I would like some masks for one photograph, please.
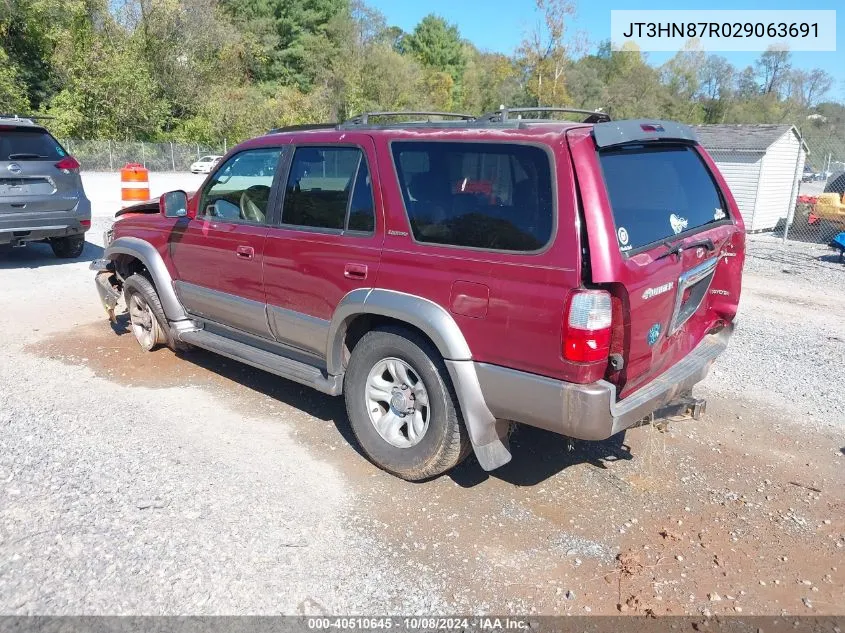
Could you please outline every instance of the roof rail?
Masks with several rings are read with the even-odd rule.
[[[345,127],[361,126],[369,124],[371,118],[399,117],[408,116],[417,116],[426,117],[430,120],[431,117],[455,118],[467,121],[474,121],[477,117],[474,115],[462,113],[438,112],[412,111],[402,111],[386,112],[366,112],[355,116],[340,124]]]
[[[515,108],[502,108],[497,111],[485,114],[479,117],[479,120],[491,122],[505,122],[509,120],[514,120],[509,116],[513,114],[553,112],[574,113],[588,115],[583,121],[585,123],[594,123],[607,122],[611,120],[609,115],[598,110],[594,111],[582,109],[558,107],[517,107]]]
[[[318,123],[316,124],[305,124],[286,126],[269,130],[266,134],[273,134],[287,132],[306,131],[310,130],[331,129],[336,129],[339,123]]]

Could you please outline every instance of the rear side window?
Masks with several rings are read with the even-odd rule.
[[[691,146],[628,146],[598,152],[616,225],[617,240],[621,251],[626,252],[726,219],[728,213],[716,184],[700,156]]]
[[[530,252],[542,249],[550,241],[554,223],[550,159],[546,152],[538,147],[501,143],[427,142],[397,141],[392,144],[392,153],[413,235],[417,241],[431,243],[505,251]]]
[[[301,147],[296,149],[287,182],[282,219],[283,224],[314,228],[370,232],[374,231],[374,209],[372,189],[367,164],[360,149],[352,147]]]
[[[53,137],[44,130],[21,128],[0,129],[0,161],[32,161],[43,160],[58,161],[67,155],[65,151]]]

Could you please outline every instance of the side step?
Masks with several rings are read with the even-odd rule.
[[[269,352],[245,344],[204,330],[194,330],[180,333],[179,338],[186,343],[214,352],[229,358],[310,387],[330,395],[340,395],[342,391],[342,376],[328,376],[319,368]]]

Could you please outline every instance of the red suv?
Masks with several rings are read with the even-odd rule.
[[[688,126],[662,121],[614,121],[594,112],[582,123],[523,118],[515,109],[455,120],[392,123],[387,115],[366,114],[344,123],[274,131],[236,146],[214,169],[197,193],[169,192],[159,202],[120,212],[102,260],[94,263],[100,295],[110,311],[124,295],[132,330],[143,348],[198,346],[345,399],[350,423],[362,448],[375,464],[405,479],[418,480],[438,475],[458,464],[472,449],[486,471],[509,462],[508,428],[515,421],[576,438],[601,441],[653,415],[682,411],[697,415],[704,401],[691,399],[691,390],[727,345],[739,301],[744,252],[744,224],[725,181]]]

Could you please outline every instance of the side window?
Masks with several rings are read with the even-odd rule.
[[[261,223],[267,223],[268,205],[273,180],[283,149],[279,148],[264,148],[243,151],[230,158],[214,175],[211,181],[203,193],[198,216],[210,218],[217,218],[228,221],[239,221]]]
[[[550,161],[547,153],[538,147],[503,143],[472,143],[399,141],[392,144],[392,152],[406,209],[415,239],[423,242],[497,250],[532,252],[543,248],[551,239],[554,223],[554,210]]]
[[[351,147],[299,147],[295,151],[286,187],[282,220],[283,224],[313,228],[370,232],[374,230],[374,207],[372,190],[367,163],[360,149]]]

